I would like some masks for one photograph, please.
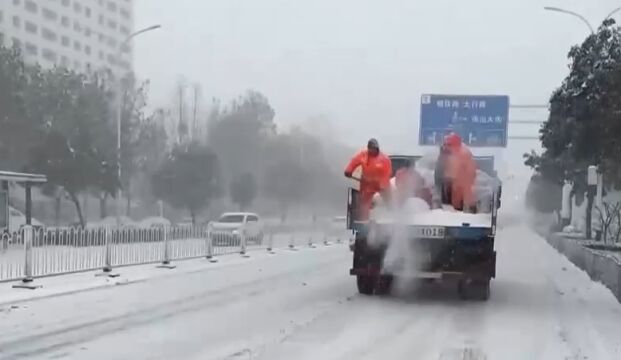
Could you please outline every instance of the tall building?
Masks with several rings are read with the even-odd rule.
[[[104,68],[109,68],[118,73],[131,71],[133,67],[133,57],[131,45],[121,46],[133,30],[133,0],[0,0],[0,44],[7,46],[18,45],[21,49],[27,62],[38,63],[43,67],[64,66],[82,72]]]

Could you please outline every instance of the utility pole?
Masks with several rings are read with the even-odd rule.
[[[178,109],[179,111],[178,117],[179,115],[178,128],[177,130],[178,134],[178,143],[182,143],[183,142],[183,138],[185,134],[185,126],[183,116],[184,91],[183,85],[181,84],[180,84],[178,89],[179,105]]]

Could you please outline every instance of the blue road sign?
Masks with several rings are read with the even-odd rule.
[[[422,95],[421,100],[421,114],[419,130],[419,144],[432,146],[441,144],[444,136],[453,131],[461,136],[465,144],[472,147],[507,147],[507,132],[509,105],[509,96],[470,96],[448,95]]]

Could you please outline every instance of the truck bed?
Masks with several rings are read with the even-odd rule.
[[[378,209],[373,214],[372,219],[375,223],[382,224],[398,224],[418,226],[433,226],[456,227],[462,226],[481,227],[492,227],[492,213],[471,214],[453,210],[439,209],[429,210],[408,214],[407,212],[394,214],[382,209]]]

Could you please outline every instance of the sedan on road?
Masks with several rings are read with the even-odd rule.
[[[246,243],[262,244],[264,233],[263,224],[258,215],[254,213],[236,212],[238,213],[225,213],[221,215],[219,219],[211,224],[211,232],[214,246],[239,246],[241,243],[242,235],[246,236]]]

